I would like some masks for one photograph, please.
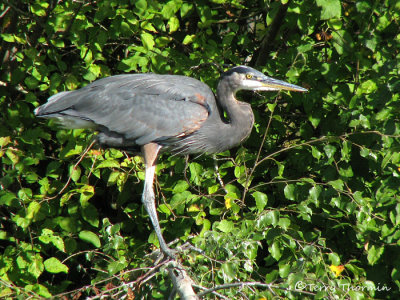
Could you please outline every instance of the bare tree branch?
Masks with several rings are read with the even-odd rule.
[[[273,21],[269,27],[267,32],[263,38],[261,44],[260,48],[257,50],[250,63],[251,66],[262,66],[266,64],[270,51],[271,53],[273,43],[277,35],[282,24],[283,24],[288,7],[291,1],[288,0],[286,4],[282,4],[279,9]]]
[[[168,267],[169,276],[171,277],[174,287],[174,291],[176,291],[182,299],[189,300],[195,300],[200,299],[195,293],[192,287],[193,281],[187,273],[179,263],[175,261],[171,261]],[[170,299],[173,299],[174,293],[171,292]]]

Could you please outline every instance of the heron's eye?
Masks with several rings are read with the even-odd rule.
[[[252,79],[253,77],[254,76],[250,74],[246,74],[246,78],[248,79]]]

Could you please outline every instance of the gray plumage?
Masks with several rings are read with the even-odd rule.
[[[179,136],[184,135],[197,127],[196,122],[203,121],[205,115],[210,111],[215,111],[215,101],[212,101],[213,95],[208,86],[194,79],[187,77],[150,74],[130,74],[113,76],[98,80],[81,89],[69,92],[62,92],[50,98],[48,103],[38,108],[35,112],[38,117],[57,118],[63,126],[69,128],[91,128],[99,131],[98,139],[101,145],[127,149],[134,148],[155,141],[168,145],[170,141]],[[206,99],[204,104],[197,103],[196,94],[205,95]],[[178,85],[182,85],[186,88],[182,90]]]
[[[250,134],[254,121],[251,105],[236,100],[235,95],[237,91],[243,89],[259,91],[287,90],[305,92],[304,88],[271,78],[252,68],[244,66],[238,66],[222,74],[216,93],[218,102],[209,86],[193,78],[175,75],[138,74],[117,75],[97,80],[78,90],[59,93],[49,98],[48,102],[34,110],[37,117],[57,119],[65,128],[86,128],[98,131],[97,140],[103,146],[133,150],[141,147],[145,159],[146,167],[146,178],[143,201],[151,219],[162,249],[168,255],[173,256],[162,236],[157,217],[152,186],[155,161],[159,152],[167,150],[177,154],[206,153],[217,153],[231,148],[243,141]]]

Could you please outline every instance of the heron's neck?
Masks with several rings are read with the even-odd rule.
[[[235,92],[229,84],[230,83],[222,81],[218,84],[217,91],[217,95],[221,109],[225,112],[229,122],[228,126],[230,133],[227,133],[233,135],[240,139],[240,143],[244,139],[248,137],[251,132],[253,126],[254,120],[254,116],[250,104],[243,102],[238,101],[235,97]]]

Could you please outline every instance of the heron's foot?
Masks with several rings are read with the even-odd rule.
[[[178,259],[177,258],[178,250],[172,249],[167,246],[165,247],[161,247],[161,252],[165,254],[168,257],[174,260]]]
[[[152,260],[160,262],[161,261],[165,259],[173,261],[178,261],[177,259],[179,250],[172,249],[168,247],[166,249],[158,248],[145,256],[147,256],[151,258]]]

